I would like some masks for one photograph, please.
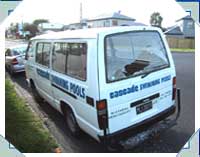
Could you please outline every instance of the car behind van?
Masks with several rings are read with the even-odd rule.
[[[24,72],[25,70],[24,63],[25,55],[27,47],[27,44],[19,44],[21,45],[17,45],[12,47],[7,48],[5,52],[5,66],[6,68],[12,75],[20,72]]]
[[[67,125],[69,130],[73,135],[78,136],[82,130],[98,141],[108,145],[132,138],[136,140],[140,134],[149,136],[156,132],[165,130],[175,125],[175,120],[168,118],[176,112],[175,97],[176,99],[176,74],[173,59],[166,40],[161,30],[157,28],[144,26],[130,26],[128,27],[94,28],[90,29],[76,30],[53,33],[42,35],[31,39],[26,56],[26,73],[27,81],[32,89],[34,94],[44,99],[64,116]],[[178,116],[180,112],[180,103],[178,106]]]

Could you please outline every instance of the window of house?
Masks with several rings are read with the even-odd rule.
[[[186,27],[189,29],[194,29],[194,22],[192,21],[188,21]]]
[[[116,20],[112,20],[112,26],[117,26],[118,25],[118,21]]]

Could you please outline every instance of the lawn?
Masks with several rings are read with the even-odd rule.
[[[48,131],[42,124],[42,123],[41,119],[34,114],[27,105],[23,99],[18,96],[10,80],[6,79],[5,86],[5,109],[6,107],[5,111],[6,127],[5,125],[6,131],[6,139],[14,145],[17,149],[23,153],[39,153],[45,152],[43,153],[53,152],[58,146]]]

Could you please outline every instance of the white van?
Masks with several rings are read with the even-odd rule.
[[[77,136],[81,129],[98,141],[108,142],[133,136],[144,131],[158,123],[164,120],[176,111],[175,101],[176,93],[176,76],[174,63],[166,40],[161,30],[157,28],[144,26],[131,26],[127,27],[93,28],[89,29],[65,31],[38,36],[32,39],[29,44],[26,56],[27,61],[26,66],[26,75],[29,86],[52,106],[57,110],[64,115],[67,124],[70,132]]]

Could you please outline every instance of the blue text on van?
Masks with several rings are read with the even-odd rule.
[[[62,89],[66,91],[76,95],[77,96],[82,97],[80,98],[85,98],[85,88],[81,87],[81,86],[74,83],[70,82],[69,81],[58,77],[54,75],[51,75],[52,81],[52,83],[58,85],[56,86],[62,87]],[[50,80],[50,74],[46,71],[39,69],[37,69],[38,76],[39,74],[40,76],[49,80]]]
[[[125,95],[132,93],[138,92],[140,89],[140,91],[146,89],[160,84],[168,81],[171,80],[171,75],[169,75],[164,77],[163,77],[159,79],[158,79],[148,82],[143,83],[139,85],[132,85],[131,87],[122,89],[120,90],[115,91],[111,92],[110,93],[110,97],[111,99],[119,97]]]

